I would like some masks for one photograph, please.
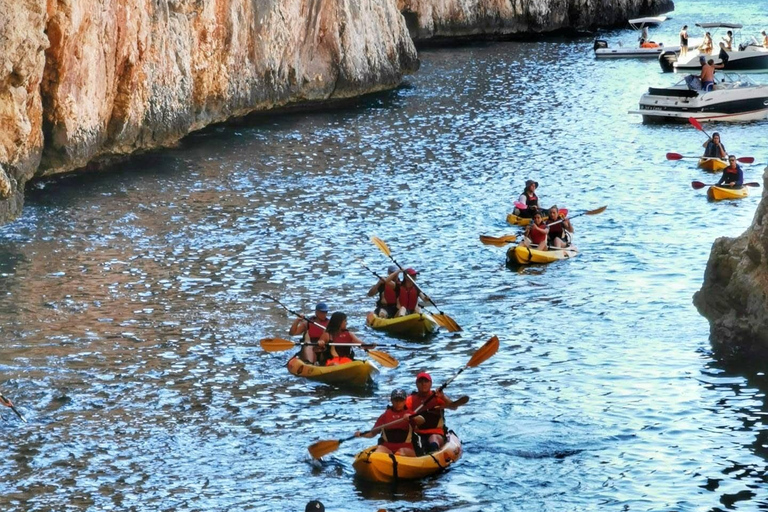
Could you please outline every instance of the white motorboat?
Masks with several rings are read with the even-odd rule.
[[[768,48],[763,47],[754,37],[738,45],[735,49],[721,53],[718,42],[713,34],[713,49],[711,53],[704,53],[697,49],[690,49],[684,57],[675,52],[664,50],[659,57],[659,60],[662,70],[666,72],[695,72],[701,69],[700,57],[704,56],[706,60],[713,59],[716,65],[722,64],[725,71],[768,71]],[[712,30],[715,34],[717,29],[734,29],[734,46],[739,38],[740,34],[738,30],[742,28],[742,24],[724,23],[700,23],[695,25],[707,30]]]
[[[713,121],[740,122],[762,120],[768,118],[768,86],[756,83],[748,77],[734,74],[725,74],[721,81],[716,82],[713,91],[701,91],[698,77],[689,75],[671,87],[663,88],[650,87],[640,98],[639,108],[628,113],[642,115],[643,123],[662,123],[687,122],[688,118],[694,118],[700,121]]]
[[[625,47],[620,44],[616,47],[609,47],[608,41],[601,39],[596,39],[593,45],[596,58],[656,58],[665,51],[676,52],[680,51],[680,46],[666,47],[661,43],[657,43],[653,41],[645,41],[640,38],[640,44],[636,47]],[[632,19],[628,20],[630,27],[635,30],[641,30],[647,27],[655,27],[667,19],[666,16],[658,16]]]

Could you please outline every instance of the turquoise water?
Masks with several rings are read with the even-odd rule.
[[[189,137],[176,148],[136,158],[107,174],[71,176],[31,185],[24,218],[0,229],[0,386],[31,422],[23,426],[7,409],[0,411],[0,504],[3,510],[302,510],[307,500],[321,497],[329,511],[414,511],[755,510],[766,506],[765,375],[757,370],[725,368],[710,353],[707,322],[692,307],[691,296],[700,286],[712,240],[741,233],[751,223],[761,188],[741,202],[709,203],[689,182],[713,180],[689,161],[667,162],[665,152],[697,154],[705,136],[688,126],[645,126],[628,114],[647,86],[671,83],[654,61],[594,61],[590,39],[553,39],[529,43],[497,43],[421,51],[422,69],[400,89],[330,112],[263,117],[243,125],[213,128]],[[460,335],[442,333],[412,350],[385,349],[402,362],[397,370],[382,369],[377,389],[365,392],[343,391],[293,378],[283,366],[291,353],[265,354],[258,345],[263,336],[285,336],[293,318],[259,296],[266,292],[305,312],[320,298],[350,315],[350,326],[361,338],[387,344],[394,341],[363,326],[372,278],[356,260],[383,272],[389,262],[367,239],[373,234],[385,240],[400,263],[418,268],[424,289],[465,329]],[[465,455],[447,474],[408,485],[378,486],[354,480],[351,459],[367,442],[351,441],[321,463],[311,461],[305,448],[317,439],[342,438],[373,425],[393,387],[412,388],[416,372],[429,369],[437,384],[450,378],[493,333],[502,340],[498,355],[463,374],[446,390],[450,396],[470,395],[471,402],[447,418],[464,441]],[[514,233],[503,219],[529,176],[539,181],[542,200],[578,212],[607,204],[606,213],[574,220],[581,255],[569,262],[518,270],[505,267],[504,249],[480,245],[477,235]],[[768,22],[763,2],[679,2],[673,19],[657,31],[674,39],[681,25],[728,16],[759,32]],[[744,170],[748,181],[759,181],[766,162],[765,123],[718,127],[729,150],[758,160]],[[615,30],[607,36],[631,41],[636,33]]]

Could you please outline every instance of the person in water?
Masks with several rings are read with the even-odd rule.
[[[701,85],[702,90],[706,92],[714,90],[715,78],[714,74],[716,69],[721,69],[725,66],[721,64],[715,65],[713,59],[709,59],[707,62],[703,62],[703,57],[701,57],[702,67],[700,75]]]
[[[525,208],[515,207],[514,214],[523,218],[532,218],[534,213],[539,209],[538,200],[538,196],[536,195],[536,191],[539,185],[538,182],[529,179],[525,183],[525,187],[523,192],[518,198],[517,202],[526,206]]]
[[[560,214],[558,207],[555,205],[549,208],[547,226],[549,230],[547,237],[549,245],[559,248],[564,248],[570,245],[571,239],[571,235],[575,231],[569,219]]]
[[[413,412],[406,407],[407,393],[402,389],[394,389],[391,394],[391,404],[383,414],[377,419],[372,430],[364,435],[358,431],[354,436],[359,437],[373,438],[378,432],[378,427],[387,426],[380,430],[380,436],[376,452],[406,456],[416,456],[413,446],[413,426],[425,423],[422,416],[413,416]]]
[[[527,247],[544,251],[547,250],[547,241],[549,230],[545,222],[544,222],[542,213],[537,211],[533,217],[533,221],[526,229],[523,244]]]
[[[397,317],[405,316],[416,313],[421,313],[421,309],[418,303],[419,298],[429,302],[429,297],[423,293],[419,291],[415,283],[418,274],[416,270],[412,268],[407,268],[403,273],[403,278],[399,290],[397,298]]]
[[[391,318],[395,316],[397,312],[397,299],[401,283],[399,279],[399,268],[394,265],[390,265],[387,270],[388,274],[384,279],[379,279],[375,285],[368,291],[368,296],[379,295],[376,304],[376,308],[373,312],[368,314],[368,322],[370,325],[372,316],[376,316],[382,318]]]
[[[718,132],[714,132],[711,139],[709,139],[702,145],[705,149],[703,156],[707,158],[717,158],[728,159],[727,152],[721,142],[720,134]]]
[[[737,163],[735,155],[730,155],[728,158],[729,162],[729,166],[724,170],[722,175],[716,186],[726,186],[736,188],[741,188],[743,185],[743,171]]]
[[[413,442],[418,455],[437,451],[445,444],[447,431],[445,426],[444,409],[450,408],[453,403],[441,390],[433,394],[431,389],[432,379],[428,373],[422,372],[417,375],[416,382],[417,391],[410,394],[406,401],[406,408],[423,418],[424,422],[414,426],[415,437]]]
[[[348,363],[354,361],[354,353],[352,349],[352,345],[363,345],[368,348],[373,348],[376,344],[365,344],[355,335],[347,330],[347,315],[342,312],[334,312],[331,317],[325,331],[318,340],[318,347],[324,351],[325,359],[325,365],[330,366]]]
[[[293,323],[289,330],[290,336],[303,334],[303,343],[317,343],[324,332],[329,322],[328,313],[329,309],[326,303],[320,302],[315,307],[315,311],[314,315],[307,318],[297,318]],[[323,365],[322,357],[323,351],[319,347],[310,345],[302,346],[298,354],[301,360],[309,364],[318,364]]]
[[[683,56],[687,55],[688,47],[688,31],[687,33],[688,26],[684,25],[681,30],[679,34],[680,40],[681,55]]]

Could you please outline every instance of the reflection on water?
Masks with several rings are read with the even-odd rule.
[[[179,147],[137,158],[107,174],[63,177],[32,185],[24,218],[0,229],[0,386],[31,422],[22,426],[9,409],[0,410],[0,504],[3,510],[300,510],[309,499],[320,497],[330,510],[463,511],[541,510],[752,510],[766,505],[765,376],[759,369],[723,369],[709,356],[708,327],[690,303],[700,283],[712,239],[741,232],[750,222],[759,198],[713,205],[688,185],[703,175],[686,161],[666,162],[666,151],[697,152],[702,134],[683,126],[644,126],[626,114],[651,82],[665,83],[652,61],[595,62],[589,40],[554,40],[532,43],[487,44],[422,52],[423,68],[404,87],[338,111],[262,118],[247,126],[218,127],[190,136]],[[386,350],[402,361],[399,369],[381,371],[378,389],[365,392],[339,390],[292,378],[283,367],[291,352],[265,354],[257,344],[263,336],[286,336],[292,317],[259,294],[272,294],[293,308],[308,312],[319,299],[350,315],[350,327],[365,339],[390,344],[393,340],[363,327],[372,277],[356,259],[383,273],[390,262],[368,240],[374,234],[386,241],[398,262],[418,268],[424,288],[466,331]],[[464,442],[465,455],[448,473],[416,483],[376,486],[355,481],[350,461],[367,441],[351,440],[323,462],[311,462],[305,447],[319,439],[340,439],[373,425],[394,386],[411,388],[417,371],[428,368],[437,383],[446,381],[495,332],[503,347],[491,360],[462,374],[447,390],[450,396],[470,395],[471,403],[447,417]],[[504,248],[480,245],[477,235],[516,232],[503,218],[529,176],[541,182],[541,200],[578,211],[608,205],[606,213],[574,220],[580,257],[552,266],[510,271],[504,265]],[[725,142],[740,154],[763,158],[764,123],[723,128]],[[675,17],[692,25],[706,3],[692,2]],[[748,179],[759,179],[762,165],[746,169]],[[742,8],[757,23],[760,19],[751,3]]]

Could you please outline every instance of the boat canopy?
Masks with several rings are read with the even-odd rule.
[[[665,16],[658,16],[656,17],[648,17],[633,19],[628,20],[628,23],[635,29],[639,29],[645,26],[655,26],[660,24],[668,18]]]
[[[742,24],[726,23],[716,22],[714,23],[696,23],[696,26],[706,29],[711,28],[721,28],[742,29]]]

